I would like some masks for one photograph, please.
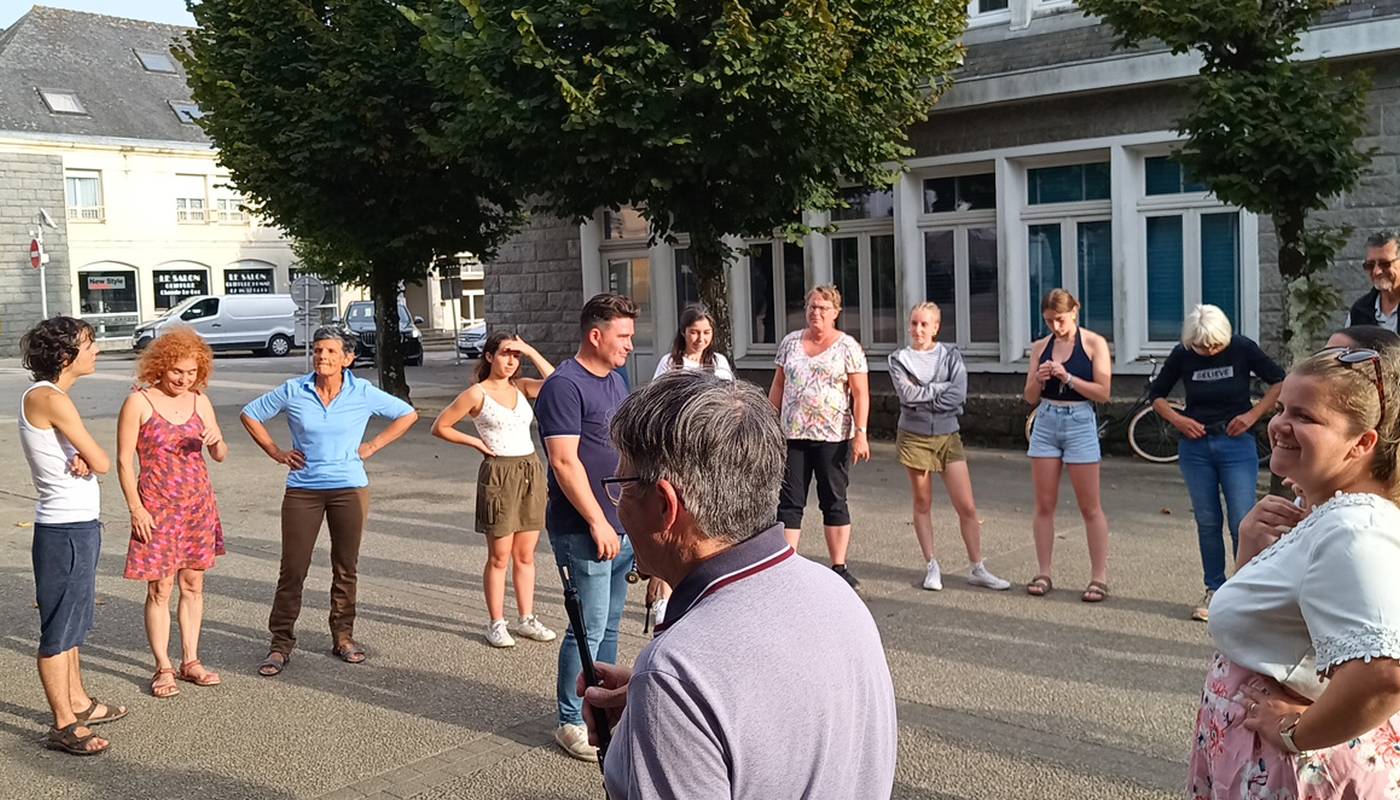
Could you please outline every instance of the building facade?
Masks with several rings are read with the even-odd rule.
[[[1037,306],[1044,291],[1063,285],[1083,301],[1082,323],[1113,342],[1117,392],[1136,397],[1155,359],[1171,351],[1186,310],[1199,301],[1224,307],[1238,331],[1281,353],[1282,293],[1270,221],[1221,203],[1186,175],[1170,155],[1181,139],[1172,127],[1188,106],[1187,88],[1200,62],[1150,45],[1132,51],[1115,50],[1112,31],[1066,2],[1038,0],[972,0],[965,64],[927,122],[909,132],[915,153],[892,189],[850,188],[848,210],[806,216],[812,226],[835,224],[835,233],[810,235],[803,244],[752,240],[730,273],[734,357],[746,376],[767,384],[777,341],[802,324],[802,293],[813,284],[835,283],[845,295],[842,327],[861,341],[871,358],[879,427],[890,428],[895,410],[882,357],[904,343],[908,308],[927,298],[944,309],[943,339],[963,349],[972,379],[971,421],[1010,435],[1025,412],[1014,413],[1032,341],[1045,334]],[[641,307],[632,377],[644,381],[669,346],[680,307],[695,297],[685,244],[648,246],[645,224],[626,208],[619,215],[601,212],[581,226],[539,219],[487,269],[488,322],[531,331],[555,356],[571,350],[577,334],[568,311],[592,293],[606,289],[631,294]],[[1305,36],[1300,59],[1326,58],[1336,71],[1365,70],[1372,76],[1372,112],[1364,145],[1378,151],[1366,179],[1320,216],[1356,229],[1332,276],[1350,299],[1366,289],[1361,243],[1370,232],[1400,223],[1400,178],[1395,174],[1400,135],[1400,1],[1377,0],[1340,5]]]
[[[0,355],[14,355],[20,335],[47,311],[88,319],[105,347],[129,346],[132,329],[195,294],[288,293],[299,266],[288,237],[247,210],[211,144],[195,122],[201,111],[191,100],[182,67],[169,50],[186,32],[182,27],[37,6],[0,34],[0,252]],[[484,315],[480,265],[464,256],[463,278],[452,286],[458,297],[443,296],[437,279],[404,290],[410,311],[429,327],[452,329],[455,303],[460,324],[470,325]],[[367,297],[359,289],[330,286],[317,316],[323,319],[338,317],[348,301]],[[39,273],[28,265],[30,241],[41,234],[49,257],[41,292]]]

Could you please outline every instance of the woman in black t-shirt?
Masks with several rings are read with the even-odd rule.
[[[1222,530],[1225,521],[1220,499],[1223,492],[1233,550],[1237,550],[1239,523],[1255,503],[1260,458],[1251,430],[1276,403],[1286,373],[1249,338],[1233,334],[1229,318],[1215,305],[1197,305],[1184,321],[1181,344],[1173,350],[1151,388],[1154,410],[1180,431],[1179,464],[1191,498],[1197,528],[1205,588],[1203,599],[1191,614],[1192,619],[1207,621],[1214,592],[1225,582],[1225,557]],[[1184,385],[1185,409],[1179,413],[1165,399],[1179,381]],[[1259,402],[1251,403],[1250,390],[1251,373],[1271,386]]]

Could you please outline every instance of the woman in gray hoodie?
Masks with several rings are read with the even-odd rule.
[[[966,456],[960,437],[958,420],[967,392],[967,372],[957,347],[935,341],[941,324],[941,311],[934,302],[917,304],[910,312],[909,331],[911,344],[889,355],[889,372],[901,405],[897,436],[898,459],[908,472],[913,492],[913,525],[927,567],[923,588],[936,591],[943,589],[941,569],[934,555],[932,513],[932,473],[941,474],[950,502],[959,517],[959,526],[969,560],[968,583],[1000,591],[1009,589],[1010,583],[990,573],[983,562],[981,552],[981,525],[977,514]]]

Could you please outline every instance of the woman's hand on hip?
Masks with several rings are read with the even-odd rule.
[[[1247,411],[1231,419],[1227,426],[1226,433],[1230,437],[1238,436],[1250,430],[1258,420],[1252,413]]]
[[[299,470],[305,467],[306,463],[305,455],[300,451],[295,449],[286,451],[278,449],[271,457],[276,461],[286,466],[293,471]]]
[[[1288,752],[1280,733],[1284,721],[1303,713],[1309,708],[1309,704],[1298,701],[1275,680],[1261,675],[1241,685],[1241,700],[1246,712],[1244,726],[1281,751]]]
[[[1196,440],[1205,436],[1205,426],[1196,420],[1186,416],[1179,412],[1173,412],[1171,417],[1168,420],[1182,435],[1189,439]]]

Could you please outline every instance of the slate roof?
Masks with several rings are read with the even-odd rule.
[[[171,57],[175,73],[148,72],[135,54],[135,50],[168,52],[174,41],[184,35],[188,28],[75,11],[35,6],[0,35],[0,131],[67,134],[209,144],[199,127],[181,122],[169,102],[191,102],[182,67]],[[74,92],[87,113],[82,115],[52,113],[39,95],[38,88]]]

